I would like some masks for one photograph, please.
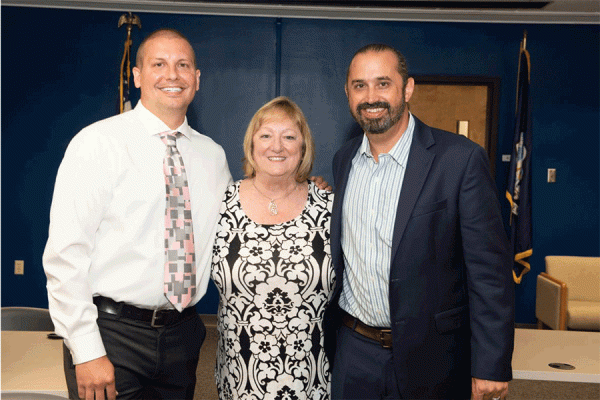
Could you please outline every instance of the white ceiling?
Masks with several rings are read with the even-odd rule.
[[[191,14],[305,18],[417,21],[511,23],[576,24],[600,24],[600,0],[552,0],[548,1],[534,0],[488,0],[484,1],[470,0],[453,1],[387,0],[372,1],[344,0],[333,1],[321,0],[263,0],[253,1],[231,0],[57,0],[2,0],[2,6],[42,7],[78,9]]]

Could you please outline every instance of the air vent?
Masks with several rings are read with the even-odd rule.
[[[487,1],[426,1],[410,0],[406,1],[386,0],[365,1],[353,0],[264,0],[257,0],[251,2],[252,4],[298,6],[333,6],[378,8],[382,7],[393,8],[412,8],[435,9],[473,9],[490,10],[494,9],[503,10],[524,10],[541,9],[548,5],[551,1],[509,1],[505,0]],[[234,0],[203,0],[207,3],[240,3],[238,4],[250,3],[248,1]]]

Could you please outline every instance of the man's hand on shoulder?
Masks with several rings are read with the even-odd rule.
[[[472,378],[472,400],[495,400],[500,399],[504,400],[508,394],[508,382],[503,382],[493,381],[475,378]]]
[[[117,392],[115,383],[114,366],[105,355],[104,356],[97,359],[92,360],[75,366],[79,397],[83,400],[104,400],[106,391],[106,400],[115,400]]]
[[[309,179],[314,182],[317,187],[322,190],[332,191],[332,187],[328,184],[328,182],[324,180],[322,176],[311,176]]]

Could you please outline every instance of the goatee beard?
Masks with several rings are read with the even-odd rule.
[[[405,110],[406,103],[402,100],[398,109],[395,109],[387,102],[362,103],[357,106],[355,112],[353,115],[355,119],[366,133],[375,134],[381,134],[386,132],[400,120]],[[379,118],[371,119],[362,116],[361,110],[369,108],[383,108],[388,110],[387,114]]]

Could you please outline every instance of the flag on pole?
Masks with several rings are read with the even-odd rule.
[[[124,50],[120,67],[119,90],[119,99],[118,114],[132,109],[131,102],[129,98],[130,92],[130,86],[131,66],[130,59],[132,42],[131,37],[131,32],[134,25],[141,29],[141,22],[138,16],[129,12],[126,14],[121,15],[118,22],[118,28],[125,25],[127,29],[127,34],[124,46]]]
[[[520,47],[517,84],[515,129],[508,185],[506,195],[511,207],[510,219],[511,233],[511,246],[514,258],[513,271],[513,278],[516,283],[520,283],[523,275],[530,270],[529,259],[532,254],[531,188],[531,162],[532,140],[530,90],[530,56],[526,48],[526,32]]]
[[[131,104],[129,97],[129,87],[131,71],[130,58],[130,54],[132,42],[128,33],[127,39],[125,40],[123,56],[122,57],[120,71],[119,94],[119,114],[132,109]]]

